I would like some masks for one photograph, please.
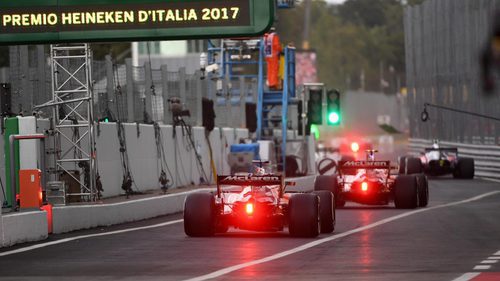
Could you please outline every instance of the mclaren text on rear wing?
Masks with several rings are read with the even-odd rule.
[[[349,169],[391,169],[390,161],[339,161],[339,168],[340,170]]]
[[[248,185],[257,186],[278,185],[282,185],[282,175],[265,175],[259,176],[250,174],[248,175],[217,175],[217,183],[220,187],[220,185],[231,185],[244,186]]]

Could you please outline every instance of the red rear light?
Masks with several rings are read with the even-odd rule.
[[[368,183],[366,182],[362,182],[361,186],[361,190],[363,191],[367,191],[368,189]]]
[[[253,203],[247,203],[245,208],[246,212],[248,215],[252,215],[254,211],[254,207]]]
[[[351,145],[351,150],[354,152],[358,152],[359,150],[359,144],[357,142],[353,142]]]

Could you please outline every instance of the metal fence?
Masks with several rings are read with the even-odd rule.
[[[173,97],[180,97],[185,109],[190,111],[191,117],[183,117],[187,124],[199,126],[202,124],[201,97],[206,97],[214,100],[216,117],[215,122],[216,127],[245,127],[244,103],[238,102],[241,100],[239,88],[244,87],[246,97],[242,100],[252,100],[256,103],[256,90],[257,81],[247,80],[234,82],[220,91],[216,91],[216,81],[209,79],[201,79],[202,72],[186,73],[184,68],[174,71],[168,70],[165,64],[159,69],[151,69],[150,64],[146,63],[141,67],[133,66],[130,58],[121,64],[115,64],[109,56],[103,61],[93,60],[92,65],[92,75],[95,119],[106,117],[111,113],[112,117],[127,122],[137,122],[142,123],[156,121],[166,124],[173,124],[168,100]],[[11,105],[13,114],[32,115],[34,106],[42,104],[52,99],[52,78],[49,60],[49,46],[37,45],[35,46],[13,46],[9,47],[10,63],[7,82],[11,84]],[[36,113],[42,117],[51,117],[51,109],[43,109]]]
[[[500,122],[471,116],[450,111],[431,108],[427,109],[430,119],[426,122],[421,122],[421,114],[424,108],[424,102],[447,107],[496,117],[500,117],[500,91],[490,95],[484,95],[481,90],[480,79],[480,55],[486,44],[487,38],[491,33],[494,8],[500,8],[500,0],[427,0],[421,5],[406,8],[404,21],[405,29],[407,81],[410,116],[411,138],[422,139],[437,139],[459,143],[468,143],[490,145],[500,144]]]

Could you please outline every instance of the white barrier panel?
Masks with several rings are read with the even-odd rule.
[[[443,147],[457,147],[458,149],[459,156],[474,158],[475,166],[475,176],[480,177],[496,179],[500,179],[500,146],[468,144],[442,141],[438,143]],[[424,151],[425,147],[432,147],[432,141],[423,139],[409,139],[409,152],[416,155]]]
[[[20,169],[35,169],[39,168],[37,164],[38,160],[39,151],[38,146],[38,140],[24,140],[19,142],[19,155]],[[29,116],[27,117],[18,117],[19,133],[20,135],[35,134],[37,129],[36,128],[36,118],[33,116]]]
[[[2,242],[2,246],[5,247],[20,243],[26,242],[37,241],[45,239],[48,237],[47,213],[43,211],[34,211],[32,212],[24,212],[5,215],[1,216],[3,232]]]
[[[53,233],[63,233],[76,230],[92,228],[102,226],[107,226],[146,219],[176,213],[183,212],[184,202],[187,195],[194,192],[200,192],[199,189],[194,191],[164,195],[161,196],[111,204],[76,206],[53,207]]]
[[[181,127],[176,127],[176,134],[174,139],[172,126],[166,126],[162,125],[161,128],[163,149],[166,155],[165,159],[167,165],[163,164],[163,168],[169,179],[173,180],[174,187],[201,183],[201,179],[204,172],[210,183],[214,183],[210,163],[208,144],[205,138],[205,129],[201,127],[192,127],[194,147]],[[160,185],[158,181],[162,166],[161,160],[157,158],[157,149],[153,125],[140,124],[138,129],[136,124],[128,123],[124,124],[129,165],[135,184],[132,188],[136,191],[159,189]],[[98,130],[99,134],[97,138],[97,154],[100,174],[104,189],[103,197],[111,197],[125,193],[121,188],[123,179],[122,164],[119,151],[120,147],[115,123],[101,123]],[[218,173],[229,173],[229,167],[227,163],[227,156],[231,144],[238,143],[240,138],[246,138],[248,134],[248,129],[216,128],[208,135],[212,146],[214,162]],[[198,165],[195,150],[200,154],[203,168]]]

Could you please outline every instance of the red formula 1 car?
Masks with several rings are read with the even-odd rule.
[[[367,151],[372,155],[365,161],[357,161],[353,160],[345,161],[339,161],[339,168],[337,177],[329,176],[319,176],[316,183],[322,186],[331,186],[336,198],[336,205],[340,207],[344,206],[347,201],[370,205],[386,205],[394,201],[396,208],[410,208],[423,207],[427,206],[429,197],[428,188],[428,184],[426,176],[422,174],[401,175],[390,173],[398,167],[392,167],[390,161],[375,161],[373,156],[375,151]]]
[[[284,178],[280,175],[268,174],[264,175],[244,174],[238,175],[225,175],[217,177],[217,189],[216,194],[200,192],[189,194],[186,199],[184,207],[184,229],[186,234],[193,237],[206,236],[227,232],[230,227],[237,229],[257,231],[281,231],[287,226],[290,234],[297,237],[315,237],[320,233],[330,233],[334,231],[335,221],[334,195],[330,191],[325,190],[308,193],[287,193]]]

